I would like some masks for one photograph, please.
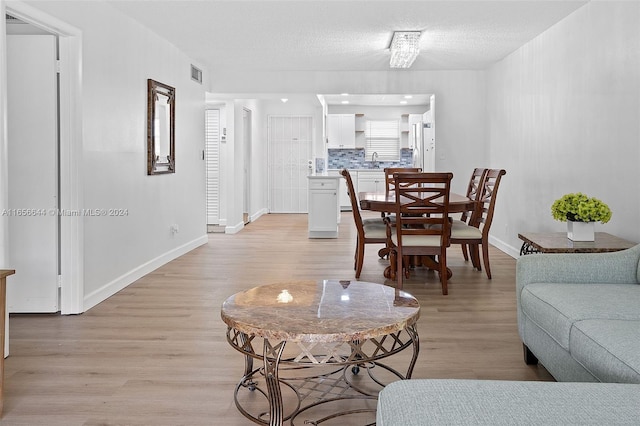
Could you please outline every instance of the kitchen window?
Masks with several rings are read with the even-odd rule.
[[[377,153],[377,160],[382,161],[400,161],[400,141],[399,122],[396,120],[367,120],[365,127],[365,156],[367,160],[371,159],[374,153]]]

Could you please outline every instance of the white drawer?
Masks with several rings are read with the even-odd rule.
[[[319,178],[321,179],[315,178],[317,179],[310,179],[309,184],[309,189],[324,189],[328,190],[333,189],[338,189],[338,179],[332,178],[334,179],[325,179]]]

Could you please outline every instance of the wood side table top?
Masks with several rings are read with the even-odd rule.
[[[634,246],[638,243],[631,242],[607,233],[599,232],[595,232],[595,241],[591,242],[579,241],[573,241],[568,238],[566,232],[556,232],[554,233],[526,233],[518,234],[518,238],[524,241],[524,244],[528,244],[531,248],[540,253],[596,253],[620,251]]]

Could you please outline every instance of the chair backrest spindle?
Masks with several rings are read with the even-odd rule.
[[[474,201],[479,201],[482,194],[482,184],[488,169],[484,168],[475,168],[472,173],[471,177],[468,184],[466,195],[468,198]],[[474,216],[474,210],[463,212],[460,218],[461,221],[467,223],[472,226],[477,226],[471,220],[472,216]],[[478,217],[476,214],[476,218]]]
[[[395,188],[395,182],[393,176],[396,173],[418,173],[423,170],[420,168],[384,168],[385,176],[385,184],[386,192],[389,193],[393,192]]]
[[[489,169],[486,173],[482,183],[482,191],[479,201],[480,205],[477,210],[478,214],[478,218],[472,218],[472,222],[475,220],[479,227],[481,227],[483,232],[488,232],[492,222],[497,194],[501,178],[507,172],[503,169]]]
[[[398,234],[398,242],[402,245],[402,235],[441,235],[441,245],[449,247],[450,225],[448,214],[450,187],[452,173],[394,173],[394,179],[397,183],[395,188],[396,196],[396,226]]]

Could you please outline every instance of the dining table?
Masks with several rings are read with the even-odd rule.
[[[358,197],[361,209],[379,212],[388,213],[395,211],[395,193],[383,191],[384,192],[360,192]],[[460,213],[473,210],[475,201],[467,197],[467,196],[455,193],[450,193],[449,198],[449,213]]]
[[[361,209],[384,213],[393,213],[396,208],[395,192],[391,191],[382,191],[380,192],[359,192],[358,198]],[[450,192],[449,197],[448,209],[449,213],[460,213],[474,210],[476,202],[465,195]],[[439,270],[438,261],[432,256],[423,256],[414,261],[414,265],[424,266],[433,270]],[[384,275],[387,279],[391,278],[392,264],[384,270]],[[452,277],[451,269],[447,268],[448,279]],[[389,249],[383,249],[378,253],[383,254]]]

